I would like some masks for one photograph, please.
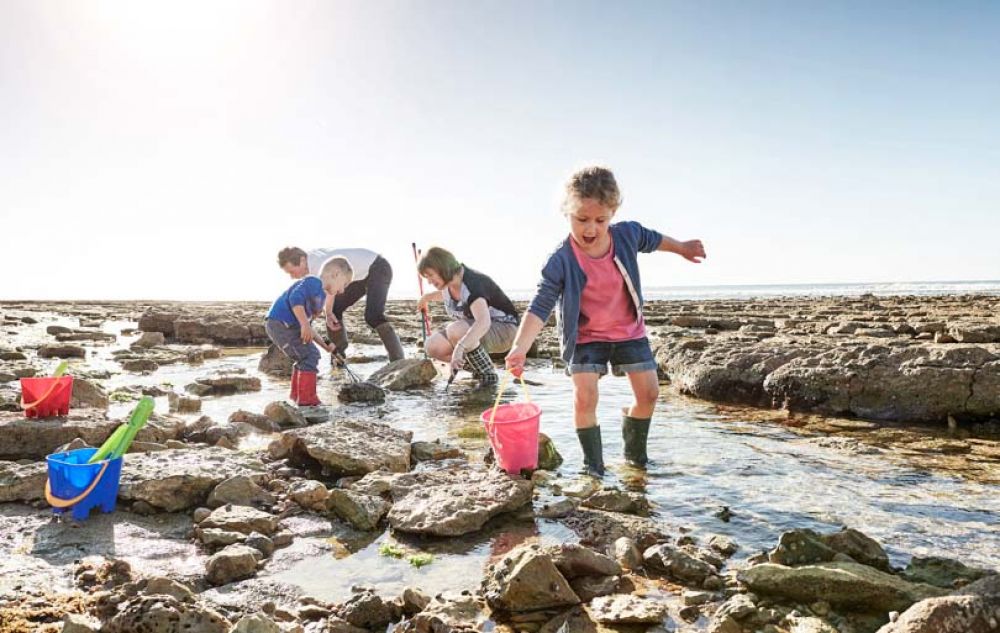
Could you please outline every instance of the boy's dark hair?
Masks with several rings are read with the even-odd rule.
[[[306,252],[302,249],[297,247],[286,247],[279,251],[278,256],[278,264],[282,269],[288,262],[294,265],[298,265],[301,261],[301,259],[307,256]]]
[[[418,272],[421,274],[428,270],[432,270],[438,274],[445,282],[450,281],[461,269],[462,265],[451,252],[443,248],[434,246],[428,249],[419,260],[418,265]]]

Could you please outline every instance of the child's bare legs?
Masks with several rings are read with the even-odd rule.
[[[574,422],[577,429],[593,427],[597,425],[596,409],[599,397],[598,388],[599,373],[578,373],[572,375],[574,387]]]
[[[599,373],[587,372],[581,372],[572,374],[574,386],[574,421],[578,437],[584,456],[584,462],[587,474],[596,477],[602,477],[604,473],[603,453],[600,427],[597,423],[596,410],[599,398],[598,387]]]
[[[623,412],[630,417],[644,419],[652,417],[659,392],[659,380],[656,371],[641,371],[627,374],[636,400],[632,406]]]
[[[656,370],[644,370],[630,373],[628,375],[635,398],[634,404],[630,407],[623,408],[622,433],[624,448],[624,455],[627,463],[635,468],[645,469],[649,461],[647,454],[647,441],[650,422],[655,406],[659,391],[659,382]]]

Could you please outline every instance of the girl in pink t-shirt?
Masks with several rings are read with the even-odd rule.
[[[635,398],[634,403],[623,411],[622,432],[626,462],[643,469],[648,461],[646,450],[649,425],[658,395],[657,367],[648,341],[642,315],[642,295],[637,259],[638,252],[671,251],[697,264],[706,256],[701,240],[678,241],[633,222],[610,224],[622,200],[613,172],[603,167],[587,167],[573,174],[567,183],[563,211],[570,223],[570,236],[558,247],[545,264],[537,292],[519,328],[513,347],[507,357],[507,367],[518,376],[523,370],[526,354],[558,302],[560,310],[561,350],[574,384],[574,419],[588,474],[603,476],[604,468],[600,427],[597,422],[598,380],[611,368],[616,375],[628,375]]]

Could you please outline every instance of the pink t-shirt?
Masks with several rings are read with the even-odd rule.
[[[581,295],[579,326],[576,343],[581,344],[597,341],[613,342],[637,339],[645,336],[644,320],[637,311],[622,274],[614,260],[614,247],[613,242],[607,254],[598,258],[589,257],[571,237],[570,241],[575,256],[587,279]]]

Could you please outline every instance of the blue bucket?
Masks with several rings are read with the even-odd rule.
[[[57,515],[71,509],[73,519],[80,521],[86,519],[93,508],[99,507],[102,512],[109,513],[114,511],[119,487],[122,464],[122,458],[107,460],[92,464],[86,463],[98,449],[94,448],[84,448],[66,452],[52,454],[46,457],[48,468],[48,481],[46,487],[46,499]]]

